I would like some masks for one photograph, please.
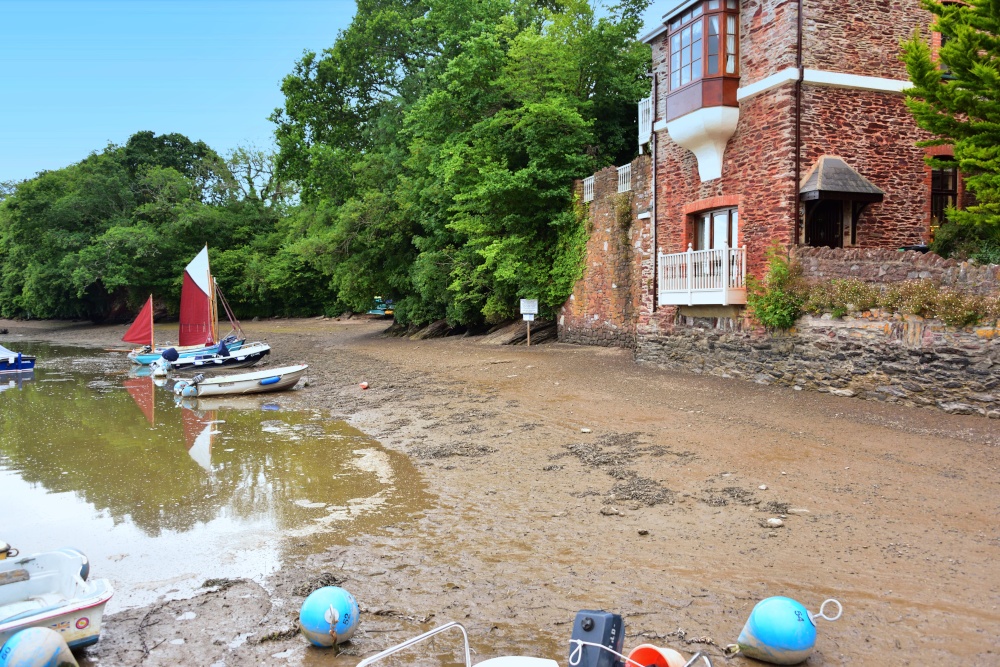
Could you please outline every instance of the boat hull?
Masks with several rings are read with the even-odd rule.
[[[162,356],[162,351],[167,348],[162,348],[149,352],[142,352],[138,350],[134,350],[127,355],[130,360],[136,365],[147,366]],[[173,348],[179,352],[180,358],[191,356],[195,356],[201,354],[207,354],[216,349],[217,345],[211,346],[198,346],[186,348]],[[231,352],[239,350],[243,344],[245,340],[238,340],[231,343],[227,343],[227,347]]]
[[[170,363],[171,370],[179,372],[202,372],[253,366],[270,353],[270,346],[263,346],[251,345],[246,348],[231,353],[225,357],[218,355],[198,355],[180,358],[176,361]]]
[[[266,370],[244,375],[251,376],[265,376],[263,377],[249,377],[243,379],[239,376],[220,377],[198,383],[197,388],[197,397],[202,398],[229,395],[236,395],[266,393],[288,390],[295,386],[307,368],[303,366],[290,370],[282,369]]]
[[[35,356],[18,354],[16,357],[0,357],[0,373],[19,373],[33,370],[35,366]]]

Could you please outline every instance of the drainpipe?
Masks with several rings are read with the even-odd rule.
[[[793,213],[794,219],[794,236],[790,248],[799,244],[800,234],[799,195],[801,172],[801,147],[802,85],[804,77],[803,52],[803,8],[804,0],[797,0],[797,30],[796,59],[797,77],[795,83],[794,153]]]
[[[658,264],[657,237],[656,191],[657,155],[657,138],[655,129],[658,105],[658,78],[656,69],[654,67],[652,77],[652,110],[650,121],[652,125],[650,147],[652,165],[651,166],[651,206],[650,213],[651,235],[653,265],[652,274],[653,302],[651,312],[656,313],[658,304],[658,286],[657,282]]]

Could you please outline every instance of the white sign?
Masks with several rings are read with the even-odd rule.
[[[520,299],[520,312],[523,314],[529,314],[533,315],[538,314],[538,303],[537,299]]]
[[[525,313],[521,316],[523,316],[524,321],[533,321],[535,316],[534,314]]]

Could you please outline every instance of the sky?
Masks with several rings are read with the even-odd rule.
[[[332,45],[339,30],[347,28],[355,12],[354,0],[0,0],[0,181],[31,179],[39,171],[63,168],[105,148],[109,143],[122,144],[135,132],[150,130],[157,134],[178,132],[193,140],[202,140],[223,156],[238,146],[272,146],[273,126],[266,118],[284,102],[279,85],[306,49],[318,52]],[[647,10],[647,26],[655,23],[662,0]]]
[[[353,0],[0,0],[0,181],[29,179],[41,170],[58,169],[81,160],[111,143],[122,144],[137,131],[150,130],[158,134],[177,132],[204,142],[223,155],[239,145],[272,146],[273,125],[266,118],[284,102],[279,85],[305,50],[319,51],[332,45],[339,29],[347,28],[356,8]]]

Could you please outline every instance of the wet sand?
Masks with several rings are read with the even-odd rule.
[[[247,325],[249,335],[267,339],[275,349],[267,365],[309,362],[308,387],[282,396],[282,406],[327,410],[413,459],[433,500],[418,519],[349,539],[318,554],[294,558],[266,582],[221,581],[190,600],[164,602],[108,617],[100,644],[86,652],[90,665],[345,665],[448,620],[462,621],[479,660],[504,654],[543,655],[565,664],[572,619],[578,608],[605,608],[625,615],[627,649],[643,643],[710,652],[717,664],[760,664],[741,658],[723,659],[722,648],[735,640],[755,602],[770,595],[788,595],[814,611],[831,596],[844,604],[844,618],[834,623],[818,622],[818,645],[808,665],[1000,664],[1000,524],[1000,422],[660,370],[634,364],[626,351],[552,344],[524,348],[486,345],[474,337],[417,341],[382,336],[386,321],[270,320]],[[361,627],[353,641],[336,651],[313,649],[294,631],[299,605],[310,589],[336,581],[353,592],[362,605]],[[115,348],[125,326],[0,321],[0,342],[12,346],[23,338]],[[446,635],[396,661],[424,666],[458,662],[460,639]]]

